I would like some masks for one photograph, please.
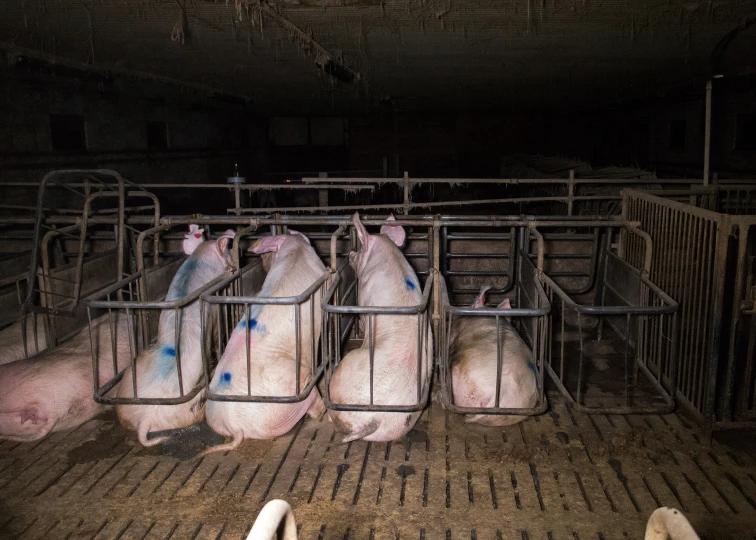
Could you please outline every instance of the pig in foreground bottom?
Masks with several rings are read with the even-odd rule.
[[[56,348],[44,351],[36,357],[0,365],[0,438],[16,441],[30,441],[42,438],[49,433],[77,427],[107,408],[93,400],[93,375],[89,328],[85,327],[72,337]],[[108,314],[92,321],[92,338],[99,364],[99,385],[104,384],[113,377],[112,351]],[[117,352],[119,358],[129,358],[128,330],[125,318],[121,316],[114,326],[116,332]]]
[[[449,356],[451,367],[451,379],[454,404],[461,407],[496,407],[497,337],[495,317],[462,316],[454,320],[452,324]],[[538,393],[532,352],[508,321],[500,321],[499,333],[501,348],[501,381],[498,408],[533,408],[538,402]],[[524,416],[475,414],[466,416],[465,421],[490,426],[504,426],[516,424],[528,417]],[[484,307],[483,290],[473,306],[477,308]],[[509,300],[505,300],[498,308],[510,308]]]

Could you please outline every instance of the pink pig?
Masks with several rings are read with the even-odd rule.
[[[497,362],[497,342],[495,317],[459,316],[452,322],[449,356],[454,404],[463,407],[495,407]],[[506,318],[499,326],[502,363],[499,408],[530,408],[536,405],[538,398],[533,356],[531,351]],[[505,426],[515,424],[528,417],[522,416],[476,414],[467,416],[465,421],[491,426]],[[485,308],[485,294],[490,287],[483,287],[472,308]],[[511,309],[510,299],[505,299],[497,308]]]
[[[0,437],[16,441],[29,441],[39,439],[50,433],[77,427],[106,409],[105,405],[99,404],[93,400],[93,382],[92,353],[89,327],[84,327],[76,334],[56,348],[44,351],[35,357],[0,365]],[[113,377],[112,349],[109,318],[107,314],[92,321],[92,341],[99,364],[99,385],[103,385]],[[114,316],[118,358],[129,358],[128,328],[125,317]]]
[[[422,292],[417,276],[399,249],[405,242],[405,230],[400,226],[383,225],[378,235],[369,235],[356,213],[352,220],[361,244],[361,250],[350,253],[350,262],[359,280],[358,295],[360,306],[384,306],[397,307],[419,305],[422,300]],[[372,324],[374,351],[374,405],[413,405],[417,403],[418,329],[416,316],[398,315],[374,315]],[[339,431],[345,434],[342,443],[362,439],[368,441],[387,441],[402,437],[413,427],[421,413],[331,411],[327,412]],[[361,347],[349,352],[338,365],[330,382],[330,396],[334,403],[370,404],[370,392],[368,323],[364,320],[362,326],[365,330],[365,338]],[[428,324],[425,348],[421,351],[422,357],[420,377],[424,394],[429,382],[430,367],[433,355],[433,343],[431,331]]]
[[[232,333],[209,386],[213,393],[243,395],[247,394],[247,324],[249,327],[249,341],[251,394],[265,396],[290,396],[296,393],[296,374],[294,305],[251,305],[248,316],[242,319]],[[324,408],[317,388],[313,388],[307,398],[300,402],[291,404],[208,401],[205,420],[219,434],[232,438],[231,442],[208,449],[203,454],[234,449],[245,439],[269,439],[285,434],[307,413],[316,419],[323,414]],[[269,270],[258,297],[281,297],[298,296],[324,275],[326,269],[305,236],[290,230],[290,234],[261,238],[249,250],[266,257]],[[313,325],[314,329],[314,349],[317,356],[323,312],[318,304],[318,291],[301,306],[299,324],[300,354],[300,392],[312,379]],[[311,304],[314,300],[316,305],[311,319]]]
[[[202,356],[202,344],[200,340],[201,315],[199,298],[182,308],[180,340],[175,339],[175,309],[164,310],[160,316],[157,343],[140,354],[136,361],[137,395],[142,398],[162,398],[179,397],[179,389],[176,358],[180,355],[184,393],[188,392],[197,385],[203,373]],[[179,300],[223,274],[232,265],[229,245],[233,232],[228,232],[215,241],[202,241],[201,232],[194,226],[186,236],[183,249],[189,256],[173,278],[165,301]],[[204,415],[204,389],[188,402],[176,405],[139,405],[135,404],[117,405],[115,410],[123,427],[136,430],[140,443],[145,446],[152,446],[163,442],[169,438],[165,436],[148,439],[149,432],[185,427],[201,420]],[[128,370],[114,390],[117,397],[133,397],[132,369]],[[205,321],[209,328],[214,326],[214,321]]]

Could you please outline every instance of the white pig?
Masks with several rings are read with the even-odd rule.
[[[296,394],[296,370],[294,305],[250,305],[248,318],[242,318],[232,333],[209,386],[214,393],[243,395],[247,394],[247,360],[246,327],[249,326],[249,347],[251,374],[251,395],[272,396],[290,396]],[[215,401],[211,400],[207,403],[206,419],[209,426],[219,434],[232,438],[231,442],[208,449],[205,453],[234,449],[245,439],[269,439],[285,434],[307,413],[316,418],[322,415],[325,409],[315,386],[302,402],[288,404]],[[290,230],[290,234],[266,237],[257,241],[249,250],[269,257],[270,268],[258,297],[282,297],[299,296],[326,273],[326,269],[305,236]],[[301,306],[299,324],[300,354],[300,393],[312,379],[313,323],[311,316],[311,302],[319,300],[318,291]],[[317,304],[314,310],[314,350],[317,357],[323,312]]]
[[[463,407],[495,407],[497,360],[497,340],[495,317],[459,316],[452,322],[449,356],[454,404]],[[506,318],[500,321],[499,329],[502,361],[499,408],[533,408],[538,399],[536,376],[532,352]],[[467,416],[464,421],[491,426],[505,426],[515,424],[527,418],[523,416],[477,414]],[[489,287],[483,287],[472,308],[485,308],[485,294]],[[507,309],[512,308],[508,298],[496,307]]]
[[[84,327],[58,347],[44,351],[35,357],[0,365],[0,437],[16,441],[29,441],[42,438],[49,433],[77,427],[105,410],[106,406],[95,402],[93,398],[93,382],[92,353],[89,327]],[[92,321],[92,341],[99,364],[99,386],[113,378],[112,350],[109,318],[107,314]],[[129,357],[128,330],[125,317],[114,316],[113,326],[116,332],[117,354],[119,359]],[[127,366],[119,364],[119,369]]]
[[[164,310],[160,315],[157,343],[141,353],[135,362],[137,375],[137,395],[141,398],[164,398],[179,397],[179,389],[176,358],[180,355],[184,393],[188,392],[198,384],[203,372],[202,357],[200,301],[196,300],[182,308],[180,336],[180,342],[176,344],[175,327],[175,309]],[[184,297],[223,274],[231,264],[228,232],[216,241],[201,242],[197,235],[202,233],[193,227],[184,242],[184,249],[189,256],[173,278],[165,301],[174,301]],[[115,410],[123,427],[136,430],[140,443],[145,446],[152,446],[163,442],[169,438],[165,436],[148,439],[149,432],[185,427],[201,420],[204,415],[204,389],[188,402],[176,405],[117,405]],[[133,397],[133,368],[128,370],[114,390],[116,397]]]
[[[405,230],[400,226],[383,226],[378,235],[369,235],[356,213],[353,222],[361,243],[361,250],[349,253],[350,262],[358,278],[359,306],[383,306],[398,307],[419,305],[423,299],[417,276],[399,249],[405,242]],[[372,325],[374,352],[374,405],[413,405],[417,403],[418,325],[415,315],[374,315]],[[328,411],[337,430],[345,434],[342,443],[362,439],[369,441],[387,441],[402,437],[413,427],[421,413],[372,412]],[[349,352],[338,365],[330,382],[330,397],[334,403],[370,404],[370,359],[367,321],[363,321],[365,338],[361,347]],[[427,326],[426,344],[421,353],[421,389],[424,394],[429,381],[433,345],[430,326]]]
[[[36,315],[29,313],[24,317],[21,318],[9,326],[0,331],[0,364],[4,364],[25,358],[29,358],[37,354],[46,348],[47,344],[45,326],[45,316],[41,314]],[[23,334],[24,318],[26,323],[26,351],[24,345]],[[36,324],[36,340],[34,330]]]

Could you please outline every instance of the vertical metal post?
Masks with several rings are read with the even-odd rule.
[[[241,203],[240,196],[241,190],[240,183],[236,182],[234,185],[235,207],[235,213],[237,216],[241,214]]]
[[[710,319],[706,322],[710,328],[709,332],[710,336],[709,345],[707,353],[708,361],[708,383],[704,405],[704,418],[706,433],[710,438],[713,433],[713,425],[716,420],[717,375],[724,303],[724,285],[728,246],[731,227],[729,217],[723,214],[717,224],[715,252],[713,270],[713,278]]]
[[[723,412],[726,420],[732,420],[732,404],[735,390],[736,366],[735,358],[741,317],[741,303],[745,298],[746,257],[748,246],[749,226],[740,224],[738,228],[739,237],[734,290],[732,301],[729,341],[725,390]]]
[[[324,207],[328,207],[328,189],[318,189],[318,201],[319,206]],[[319,178],[328,178],[328,172],[319,172]]]
[[[403,184],[404,182],[404,215],[409,215],[409,184],[408,171],[404,171]]]
[[[574,186],[575,174],[574,169],[570,169],[569,173],[568,188],[568,211],[567,215],[572,217],[573,213]]]
[[[703,177],[703,185],[708,187],[709,183],[710,154],[711,138],[711,122],[712,88],[712,81],[711,79],[706,82],[705,113],[705,129],[704,152]]]

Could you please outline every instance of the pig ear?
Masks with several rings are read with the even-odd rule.
[[[254,243],[248,250],[257,254],[272,252],[277,252],[280,248],[281,244],[285,241],[287,237],[283,235],[279,235],[275,236],[265,236]]]
[[[363,251],[367,249],[369,239],[369,235],[366,229],[362,223],[360,219],[359,213],[354,213],[352,220],[353,224],[357,232]]]
[[[228,229],[220,236],[223,237],[232,239],[235,238],[236,232],[232,229]]]
[[[194,224],[189,226],[189,233],[185,234],[185,238],[183,242],[183,250],[187,255],[191,255],[194,251],[204,240],[204,229],[200,229],[198,225]]]
[[[505,298],[497,307],[499,309],[510,309],[512,308],[511,303],[509,298]]]
[[[472,307],[477,309],[485,307],[486,300],[485,295],[488,290],[492,287],[489,285],[485,285],[481,287],[479,294],[473,304]]]
[[[385,235],[391,239],[398,247],[403,247],[406,237],[404,228],[400,226],[393,226],[385,225],[380,228],[380,233]],[[395,221],[393,214],[386,220],[389,221]]]
[[[217,239],[216,242],[218,249],[221,254],[225,253],[229,246],[233,236],[229,237],[224,234],[224,235]]]
[[[289,229],[289,231],[288,231],[290,235],[298,235],[304,239],[307,243],[311,245],[309,238],[302,233],[301,232]]]

